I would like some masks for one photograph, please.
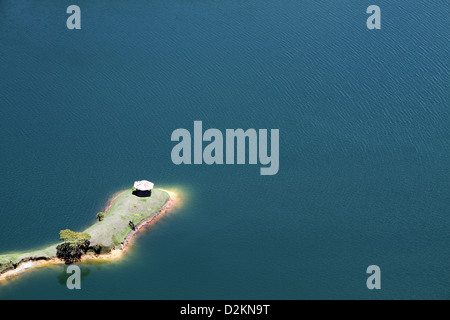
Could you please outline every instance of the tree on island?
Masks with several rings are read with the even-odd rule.
[[[99,221],[102,221],[104,219],[105,215],[103,212],[98,212],[96,216]]]
[[[61,259],[65,260],[66,263],[71,263],[80,260],[82,255],[86,253],[87,249],[89,248],[91,236],[87,233],[79,232],[75,232],[67,229],[60,231],[60,239],[65,242],[56,247],[57,253],[57,257]]]

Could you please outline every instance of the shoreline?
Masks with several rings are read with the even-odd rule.
[[[82,256],[80,261],[79,261],[74,264],[94,261],[114,261],[121,258],[129,247],[133,238],[141,231],[155,222],[165,213],[171,208],[175,206],[177,195],[175,192],[165,190],[170,194],[168,199],[159,210],[155,211],[155,213],[139,222],[135,227],[135,230],[131,230],[126,236],[120,249],[112,249],[110,252],[101,254],[86,254]],[[35,269],[52,265],[56,265],[65,264],[65,261],[56,257],[53,257],[49,259],[40,258],[42,259],[31,260],[20,262],[15,269],[9,270],[0,274],[0,283],[16,278],[24,273]],[[127,189],[116,193],[109,199],[104,211],[106,217],[113,204],[120,195],[128,191]]]

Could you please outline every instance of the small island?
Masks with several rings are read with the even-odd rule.
[[[0,256],[0,280],[6,280],[34,267],[46,264],[70,263],[90,259],[101,259],[116,256],[123,252],[130,240],[143,226],[147,225],[153,221],[170,207],[173,200],[168,192],[160,189],[153,189],[153,183],[144,180],[135,182],[133,188],[119,193],[113,197],[104,212],[99,212],[96,217],[97,221],[91,226],[82,232],[75,232],[68,229],[60,231],[60,238],[61,242],[42,249],[28,252],[4,254]]]

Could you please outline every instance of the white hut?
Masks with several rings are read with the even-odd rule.
[[[134,181],[133,194],[140,197],[150,197],[151,195],[151,190],[153,189],[154,185],[155,184],[151,182],[146,180],[143,180],[139,181]]]

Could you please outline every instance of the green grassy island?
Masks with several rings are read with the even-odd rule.
[[[82,232],[88,233],[91,237],[89,247],[85,255],[98,255],[110,253],[114,249],[122,249],[128,242],[128,241],[141,227],[155,218],[166,208],[170,202],[170,195],[165,191],[158,189],[153,189],[150,197],[139,197],[133,194],[133,190],[130,189],[121,193],[114,199],[104,217]],[[43,249],[27,252],[0,255],[0,276],[8,271],[15,270],[22,263],[30,261],[45,260],[50,260],[57,257],[57,247],[61,242]]]

